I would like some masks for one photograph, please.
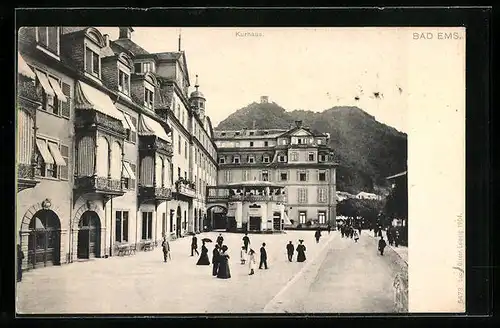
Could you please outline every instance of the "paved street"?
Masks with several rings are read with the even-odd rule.
[[[376,255],[376,241],[363,231],[359,242],[341,238],[338,232],[324,233],[320,243],[316,244],[313,231],[287,231],[287,234],[267,235],[250,235],[252,246],[257,252],[262,242],[267,243],[269,270],[258,270],[254,276],[248,276],[248,266],[239,264],[239,251],[243,234],[222,233],[229,248],[231,279],[225,280],[211,277],[212,266],[195,266],[198,256],[190,257],[190,237],[171,242],[172,262],[163,263],[160,247],[150,252],[138,252],[135,256],[98,259],[66,265],[35,270],[25,273],[22,283],[18,283],[17,307],[19,313],[249,313],[276,312],[385,312],[394,310],[392,283],[397,270],[389,257]],[[285,244],[291,239],[296,245],[298,239],[305,239],[307,261],[303,263],[289,263],[286,258]],[[198,235],[198,239],[205,237],[215,240],[218,233],[211,232]],[[210,259],[213,244],[208,244]]]

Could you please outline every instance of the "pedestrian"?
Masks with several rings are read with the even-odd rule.
[[[241,265],[244,265],[246,261],[246,247],[244,246],[243,245],[240,251],[240,257]]]
[[[340,229],[341,231],[341,235],[343,239],[345,235],[345,227],[343,226],[342,225]]]
[[[294,250],[294,244],[293,246],[292,241],[289,241],[289,244],[287,244],[286,249],[287,249],[287,253],[289,262],[292,262]]]
[[[297,262],[304,262],[306,259],[305,253],[306,249],[305,245],[303,245],[303,240],[299,240],[299,246],[298,244],[296,251],[297,249]]]
[[[398,229],[395,229],[395,234],[394,241],[395,247],[399,247],[398,246],[400,243],[400,234]]]
[[[170,246],[168,240],[164,236],[162,243],[162,247],[164,262],[168,262],[167,261],[170,255]]]
[[[351,240],[352,238],[353,240],[354,230],[353,226],[350,226],[349,233]]]
[[[230,270],[229,266],[228,261],[230,257],[227,253],[228,247],[225,245],[222,246],[222,251],[219,258],[220,258],[219,269],[217,274],[217,278],[222,279],[227,279],[231,278]]]
[[[362,223],[358,224],[358,230],[360,236],[361,234],[362,227],[361,224]]]
[[[252,249],[250,249],[248,253],[249,255],[249,265],[250,271],[249,275],[253,275],[255,270],[256,264],[255,255],[255,251]]]
[[[394,232],[393,227],[391,227],[387,229],[387,233],[386,233],[389,244],[391,247],[394,243]]]
[[[321,230],[318,228],[316,231],[315,236],[317,244],[318,242],[319,244],[319,242],[321,235]]]
[[[265,269],[268,269],[267,260],[267,253],[265,248],[266,244],[264,243],[263,243],[261,248],[260,249],[260,260],[259,269],[262,269],[262,265],[263,267],[264,265]]]
[[[201,254],[199,259],[197,263],[197,265],[210,265],[210,262],[208,256],[208,250],[205,245],[205,240],[202,240]]]
[[[17,282],[23,281],[22,280],[22,262],[24,258],[24,254],[23,252],[20,244],[17,244]]]
[[[244,244],[245,250],[245,252],[248,252],[248,247],[250,243],[250,240],[246,232],[244,236],[242,239]]]
[[[197,238],[194,234],[192,238],[191,249],[191,256],[194,256],[194,253],[192,252],[196,252],[197,255],[199,255],[199,253],[197,249]]]
[[[213,276],[217,276],[219,268],[219,263],[220,251],[219,253],[220,248],[218,244],[216,244],[213,250],[212,265],[213,263]]]
[[[218,234],[220,235],[218,236],[216,241],[219,246],[219,249],[221,249],[223,242],[224,238],[223,238],[222,234]]]
[[[354,230],[353,235],[355,242],[357,242],[359,238],[359,236],[358,231]]]
[[[331,230],[331,226],[332,225],[328,224],[327,229],[328,230],[328,234],[330,234]]]
[[[384,239],[383,240],[383,236],[382,235],[378,243],[378,250],[379,250],[381,255],[383,255],[385,247],[386,247],[386,243]]]

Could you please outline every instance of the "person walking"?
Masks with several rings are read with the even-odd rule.
[[[287,254],[289,262],[292,262],[294,250],[295,247],[294,246],[292,243],[292,241],[289,241],[289,245],[288,243],[286,247],[287,251]]]
[[[210,265],[210,262],[208,256],[208,250],[205,245],[205,241],[203,239],[202,241],[201,254],[199,259],[196,265]]]
[[[385,247],[386,247],[386,243],[382,235],[378,243],[378,249],[380,253],[380,255],[383,255]]]
[[[170,255],[170,246],[168,241],[166,237],[164,237],[162,243],[162,247],[164,262],[168,262],[167,261]]]
[[[267,253],[265,248],[266,244],[264,243],[263,243],[261,248],[260,249],[260,260],[259,269],[262,269],[263,265],[265,269],[268,269],[267,260]]]
[[[400,234],[398,229],[395,229],[395,233],[394,240],[395,247],[398,247],[400,243]]]
[[[248,252],[248,247],[250,244],[250,240],[247,233],[245,233],[244,237],[242,239],[244,244],[245,252]]]
[[[213,276],[217,276],[219,268],[219,266],[220,248],[218,244],[216,244],[213,250],[212,265],[213,263],[213,270],[212,274]]]
[[[316,241],[318,244],[321,236],[321,230],[318,228],[316,231],[315,236]]]
[[[240,251],[240,257],[241,265],[244,265],[246,261],[246,257],[247,253],[245,245],[244,247],[243,245]]]
[[[386,235],[390,246],[392,246],[394,243],[394,231],[393,227],[389,227],[387,230]]]
[[[191,256],[194,256],[194,253],[192,252],[196,252],[197,255],[199,255],[199,253],[197,249],[197,237],[194,235],[193,234],[191,245]]]
[[[306,249],[305,245],[303,245],[303,240],[299,240],[299,246],[298,244],[296,251],[297,249],[297,262],[304,262],[306,259],[305,253]]]
[[[222,246],[224,239],[222,235],[223,234],[219,234],[219,236],[217,238],[216,242],[218,245],[220,250],[222,247]]]
[[[227,279],[231,278],[230,270],[228,261],[230,257],[227,253],[228,247],[225,245],[222,246],[222,251],[220,254],[220,258],[219,269],[217,274],[217,278],[222,279]]]
[[[358,241],[359,237],[358,231],[356,230],[354,230],[353,233],[353,237],[356,243]]]
[[[331,226],[332,225],[328,224],[327,229],[328,230],[328,234],[330,234],[331,230]]]
[[[346,230],[345,232],[345,226],[342,225],[340,229],[341,230],[341,234],[342,238],[344,238]]]
[[[350,226],[349,233],[350,238],[353,239],[354,231],[354,230],[353,226]]]
[[[17,282],[21,282],[22,280],[22,262],[24,258],[24,254],[23,252],[20,244],[17,244]]]
[[[255,251],[252,249],[250,249],[248,253],[249,255],[249,268],[250,270],[249,275],[253,275],[255,272],[256,263],[255,256]]]

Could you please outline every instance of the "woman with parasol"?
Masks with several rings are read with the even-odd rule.
[[[208,250],[205,246],[205,243],[209,242],[213,242],[211,240],[207,238],[203,238],[202,241],[201,254],[199,259],[197,263],[195,264],[200,265],[210,265],[210,262],[208,256]]]
[[[228,265],[229,256],[227,253],[228,247],[225,245],[222,246],[222,251],[219,258],[220,260],[219,265],[219,269],[217,274],[217,278],[223,279],[227,279],[231,278],[229,264]]]
[[[306,249],[305,245],[303,245],[303,240],[299,240],[299,244],[296,249],[297,253],[297,262],[304,262],[306,259],[305,253]]]

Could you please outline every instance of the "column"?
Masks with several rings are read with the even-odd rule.
[[[72,234],[72,241],[71,246],[72,250],[71,255],[71,260],[73,261],[77,260],[78,252],[78,228],[73,228],[70,233]],[[102,247],[100,253],[102,254]]]
[[[100,250],[100,257],[104,257],[108,254],[109,254],[108,250],[106,249],[107,231],[106,227],[101,227],[100,232],[101,245]]]
[[[29,231],[21,231],[20,234],[20,243],[22,251],[24,255],[24,259],[22,261],[22,269],[24,270],[28,269],[28,251],[29,251],[28,247]],[[16,257],[16,262],[17,260],[17,255]],[[16,264],[17,266],[17,261]]]
[[[66,229],[61,229],[60,232],[60,264],[64,264],[69,263],[69,259],[67,257],[67,249],[69,249],[69,245],[68,234],[68,230]]]

